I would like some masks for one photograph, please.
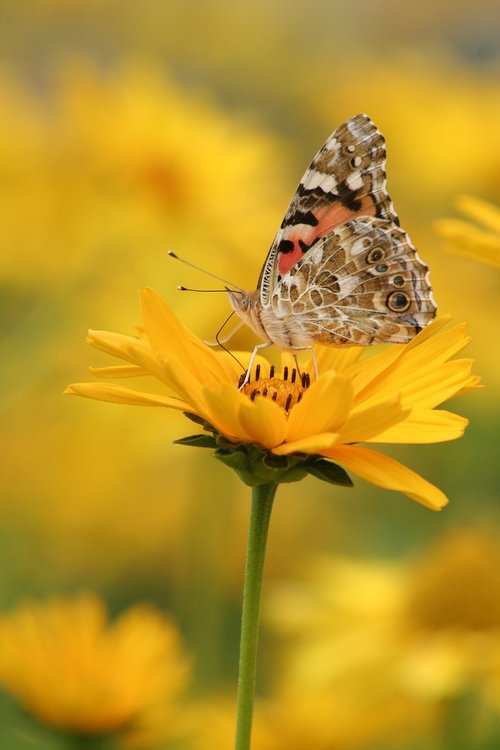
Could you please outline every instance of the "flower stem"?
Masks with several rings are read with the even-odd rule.
[[[265,555],[269,524],[274,498],[278,485],[274,482],[252,487],[252,502],[245,569],[240,644],[235,750],[249,750],[250,747],[256,675],[256,664],[262,582]]]

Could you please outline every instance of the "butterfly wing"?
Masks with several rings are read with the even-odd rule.
[[[277,319],[293,321],[293,346],[308,346],[314,342],[332,345],[347,344],[367,345],[380,342],[407,343],[435,317],[437,307],[433,298],[426,265],[422,261],[406,233],[391,221],[368,216],[347,221],[316,242],[310,249],[279,281],[272,295],[269,305]]]
[[[359,114],[339,126],[327,140],[306,171],[290,204],[264,264],[258,283],[261,304],[267,304],[277,283],[307,252],[319,238],[323,237],[345,222],[359,216],[372,216],[388,220],[398,225],[399,221],[385,187],[385,162],[386,152],[384,138],[367,114]]]

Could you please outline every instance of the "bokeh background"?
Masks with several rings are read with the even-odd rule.
[[[0,5],[0,229],[2,388],[0,543],[0,607],[6,618],[23,601],[93,592],[115,616],[142,601],[170,617],[193,667],[176,711],[182,727],[174,734],[168,721],[146,748],[231,748],[243,560],[249,503],[248,490],[207,452],[171,444],[194,430],[182,416],[160,410],[127,408],[62,397],[65,384],[87,379],[87,367],[106,362],[83,344],[87,327],[131,333],[139,322],[137,289],[153,285],[198,335],[212,340],[229,309],[223,295],[180,294],[176,284],[206,286],[208,280],[166,257],[168,248],[245,288],[253,288],[266,253],[301,174],[328,134],[343,120],[364,110],[376,121],[388,143],[388,187],[403,223],[429,266],[439,309],[468,324],[474,341],[468,349],[487,388],[458,398],[452,408],[472,421],[464,439],[448,444],[387,449],[445,491],[452,502],[441,514],[433,514],[404,497],[357,482],[354,489],[333,488],[312,479],[280,488],[273,518],[266,575],[255,750],[459,750],[500,748],[500,589],[498,433],[500,383],[498,270],[446,252],[433,222],[455,214],[454,201],[463,192],[500,204],[500,19],[496,0],[424,0],[410,4],[386,0],[338,1],[119,0],[1,0]],[[4,691],[0,699],[0,745],[7,750],[67,747],[68,737],[36,725]],[[251,347],[252,336],[242,332],[234,344]]]

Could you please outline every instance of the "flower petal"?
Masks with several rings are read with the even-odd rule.
[[[449,252],[473,257],[497,267],[500,265],[500,236],[489,231],[477,227],[465,221],[457,219],[444,219],[434,223],[436,231],[446,241],[446,248]]]
[[[143,368],[133,365],[115,365],[117,366],[99,367],[90,367],[89,369],[92,375],[99,377],[121,378],[143,376],[151,375],[150,373]]]
[[[450,314],[440,314],[413,338],[406,346],[412,348],[416,346],[421,346],[428,339],[435,336],[439,331],[446,327],[452,318]]]
[[[401,492],[420,503],[433,510],[439,510],[449,502],[446,496],[436,487],[405,466],[387,456],[367,448],[356,446],[336,446],[323,452],[325,456],[337,461],[363,479],[377,486],[384,488]]]
[[[165,374],[153,353],[148,343],[136,338],[106,331],[89,330],[86,340],[88,344],[101,351],[129,362],[142,368],[156,377],[161,381],[165,383]]]
[[[283,442],[285,437],[286,423],[286,415],[282,408],[270,399],[261,396],[257,396],[253,402],[247,397],[245,402],[240,404],[239,411],[239,418],[243,428],[251,437],[251,441],[257,443],[262,447],[267,449],[271,449]]]
[[[404,420],[409,414],[409,410],[403,410],[399,399],[392,399],[389,401],[378,403],[365,409],[361,409],[351,414],[346,422],[339,430],[339,438],[341,443],[362,442],[371,439],[375,440],[377,435],[400,422]]]
[[[500,209],[493,204],[470,195],[462,195],[457,198],[456,203],[457,207],[464,213],[495,232],[500,233]],[[500,244],[500,236],[498,239]]]
[[[287,455],[294,453],[319,454],[339,442],[338,434],[334,433],[322,433],[303,438],[303,439],[283,444],[273,448],[272,452],[277,455]]]
[[[188,368],[173,354],[164,355],[158,353],[158,361],[162,366],[164,373],[163,378],[170,388],[184,400],[194,406],[195,411],[202,414],[205,407],[205,403],[202,394],[203,383],[200,383]]]
[[[247,431],[241,422],[239,416],[239,411],[242,403],[247,397],[238,391],[236,387],[225,383],[221,383],[218,388],[203,388],[202,395],[206,404],[205,415],[207,420],[223,434],[232,440],[247,443],[252,443],[252,437],[251,433]]]
[[[179,399],[153,394],[141,392],[108,383],[77,383],[68,386],[63,393],[70,395],[78,395],[102,401],[120,404],[143,406],[160,406],[195,413],[193,407],[189,404]]]
[[[322,374],[305,392],[301,401],[293,407],[289,415],[286,440],[292,442],[317,434],[328,432],[336,432],[348,416],[352,401],[352,390],[351,385],[347,379],[336,375],[335,371],[329,371]]]
[[[435,376],[437,368],[441,366],[452,356],[469,343],[470,338],[465,336],[465,325],[458,325],[452,329],[437,334],[424,340],[421,346],[412,346],[415,340],[404,346],[401,356],[389,367],[372,380],[357,397],[356,403],[364,402],[369,403],[388,399],[396,394],[401,394],[403,403],[407,405],[406,396],[408,392],[410,401],[408,405],[413,405],[411,397],[417,388],[416,384],[420,375],[427,379],[431,378],[434,372],[435,381],[439,382],[439,378]],[[370,368],[370,359],[365,361],[366,368]]]
[[[404,345],[394,345],[366,358],[352,367],[347,373],[352,380],[355,397],[355,402],[357,403],[367,398],[373,389],[369,390],[372,385],[380,375],[385,373],[401,356],[404,350]]]
[[[443,442],[461,437],[468,423],[468,420],[450,412],[442,410],[420,409],[414,409],[403,421],[388,428],[372,438],[364,438],[367,442],[388,443],[398,443],[417,444]]]
[[[317,345],[314,350],[319,373],[321,374],[328,370],[334,370],[338,375],[355,364],[367,347],[357,346],[351,346],[337,347]],[[310,373],[313,369],[311,362]]]
[[[471,375],[471,371],[474,361],[470,359],[461,359],[446,362],[438,366],[433,370],[429,368],[416,370],[413,381],[407,383],[402,389],[402,401],[405,406],[413,408],[432,408],[469,389],[480,386],[479,377]]]
[[[145,288],[141,293],[140,298],[145,331],[153,351],[157,353],[173,353],[184,366],[199,381],[206,384],[208,375],[212,375],[217,380],[225,379],[224,369],[215,355],[202,341],[181,324],[170,308],[156,291],[150,288]]]

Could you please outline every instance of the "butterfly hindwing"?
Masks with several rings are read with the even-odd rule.
[[[360,114],[339,126],[327,140],[307,169],[290,204],[264,264],[259,280],[260,299],[263,306],[268,302],[274,288],[281,278],[297,263],[319,238],[324,237],[341,224],[358,216],[373,216],[400,224],[385,188],[385,163],[386,153],[384,137],[367,115]]]
[[[419,257],[406,232],[390,221],[373,217],[362,217],[346,222],[316,242],[306,254],[282,277],[274,291],[270,303],[278,318],[293,318],[296,341],[299,337],[305,344],[314,342],[333,345],[346,344],[367,345],[376,342],[404,343],[410,340],[434,318],[436,309],[428,277],[428,268]]]

